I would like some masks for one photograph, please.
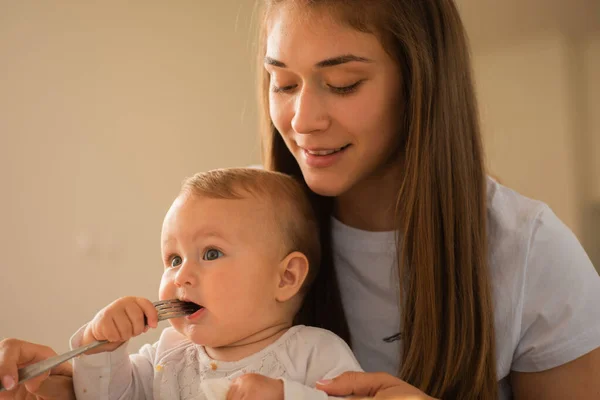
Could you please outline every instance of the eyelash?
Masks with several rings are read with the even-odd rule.
[[[358,88],[365,80],[360,80],[352,84],[344,87],[338,87],[330,85],[327,85],[331,91],[335,94],[343,96],[351,94],[355,92]],[[287,86],[281,87],[272,86],[272,93],[287,93],[294,89],[297,86],[295,85],[291,86]]]

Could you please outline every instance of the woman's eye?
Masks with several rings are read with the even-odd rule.
[[[215,260],[223,256],[223,253],[220,251],[216,249],[208,249],[205,253],[203,257],[203,260],[210,261]]]
[[[178,256],[172,256],[170,260],[170,266],[172,267],[176,267],[182,264],[182,258]]]
[[[363,82],[363,80],[360,80],[348,86],[337,87],[339,86],[328,85],[330,89],[333,93],[343,95],[350,94],[356,91],[356,90]]]
[[[284,93],[292,91],[298,85],[279,86],[272,84],[271,87],[271,91],[274,93]]]

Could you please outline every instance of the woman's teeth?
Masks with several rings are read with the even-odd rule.
[[[349,145],[347,145],[340,147],[340,148],[328,150],[315,150],[317,151],[306,150],[308,153],[312,155],[323,156],[329,155],[340,151],[347,147]]]

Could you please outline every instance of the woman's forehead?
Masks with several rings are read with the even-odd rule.
[[[364,58],[376,60],[384,55],[384,51],[375,35],[359,31],[348,26],[337,22],[332,18],[317,16],[313,19],[307,18],[298,18],[292,9],[282,8],[272,13],[268,27],[266,41],[266,57],[281,61],[286,64],[315,65],[319,62],[331,58],[350,54]]]

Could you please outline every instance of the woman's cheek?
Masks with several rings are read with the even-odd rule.
[[[278,94],[273,94],[270,99],[270,116],[273,123],[277,130],[281,133],[287,132],[288,128],[291,124],[291,120],[293,115],[289,106],[289,99],[287,102],[282,99],[278,98]]]

